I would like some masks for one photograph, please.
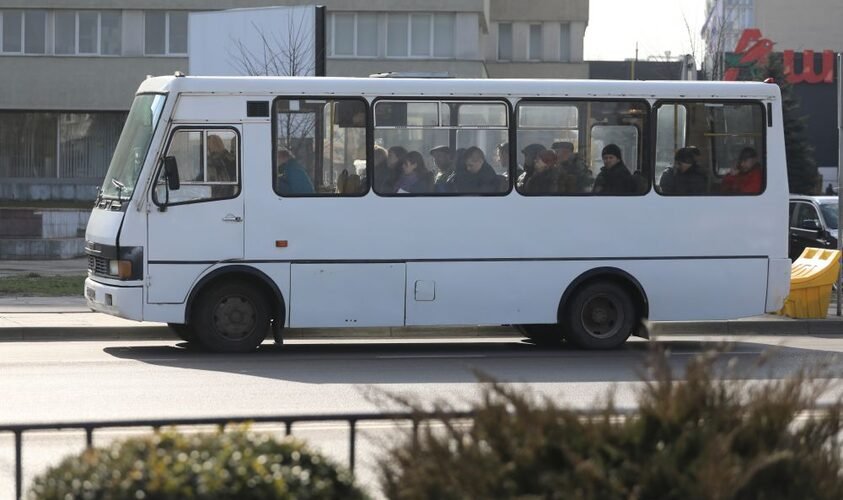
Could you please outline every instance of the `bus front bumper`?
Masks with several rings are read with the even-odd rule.
[[[89,277],[85,281],[85,294],[87,306],[95,311],[127,319],[142,321],[143,317],[143,289],[141,285],[133,286],[117,286],[100,283]]]

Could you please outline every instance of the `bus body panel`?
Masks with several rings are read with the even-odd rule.
[[[364,326],[369,327],[402,326],[404,322],[405,265],[401,263],[368,264],[293,264],[291,268],[290,327],[343,327]]]
[[[212,265],[205,263],[178,262],[158,263],[149,263],[146,301],[151,304],[184,304],[188,297],[193,287],[203,275],[210,271]]]

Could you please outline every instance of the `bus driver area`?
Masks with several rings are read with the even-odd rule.
[[[180,337],[214,351],[251,352],[270,333],[281,339],[285,328],[372,328],[418,326],[514,325],[539,343],[568,342],[581,348],[610,349],[622,345],[630,335],[646,335],[641,321],[732,319],[777,311],[787,294],[790,268],[787,252],[787,189],[779,89],[774,85],[754,83],[414,79],[158,77],[141,84],[88,227],[89,255],[88,304],[97,310],[130,319],[169,323]]]

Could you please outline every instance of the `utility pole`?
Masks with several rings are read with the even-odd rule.
[[[841,204],[841,192],[843,192],[843,53],[838,53],[837,58],[837,81],[838,93],[837,97],[838,115],[838,166],[837,170],[838,178],[838,223],[837,246],[841,253],[841,263],[837,286],[837,316],[841,316],[841,295],[843,295],[843,237],[843,230],[840,226],[840,221],[843,220],[843,204]]]

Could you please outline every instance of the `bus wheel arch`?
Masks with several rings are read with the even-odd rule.
[[[581,296],[598,294],[609,298],[608,302],[614,306],[623,309],[627,308],[626,300],[629,299],[631,310],[626,310],[624,314],[631,315],[631,327],[632,335],[647,338],[648,334],[643,321],[649,316],[649,305],[646,293],[638,280],[626,271],[613,267],[602,267],[589,270],[582,274],[569,284],[560,300],[557,313],[559,324],[564,325],[570,341],[584,347],[599,348],[610,348],[619,346],[614,342],[607,342],[605,347],[601,345],[582,345],[590,342],[577,336],[577,332],[572,332],[572,307],[581,307],[591,299]],[[624,342],[627,336],[623,335]]]
[[[232,265],[216,269],[200,279],[190,292],[185,309],[185,321],[191,324],[196,323],[195,318],[198,310],[203,304],[203,297],[206,297],[215,290],[230,285],[235,285],[244,291],[245,296],[249,295],[248,289],[254,291],[255,302],[262,302],[271,323],[268,327],[278,343],[282,342],[281,333],[286,317],[286,303],[281,292],[272,280],[261,271],[250,266],[238,265]]]

